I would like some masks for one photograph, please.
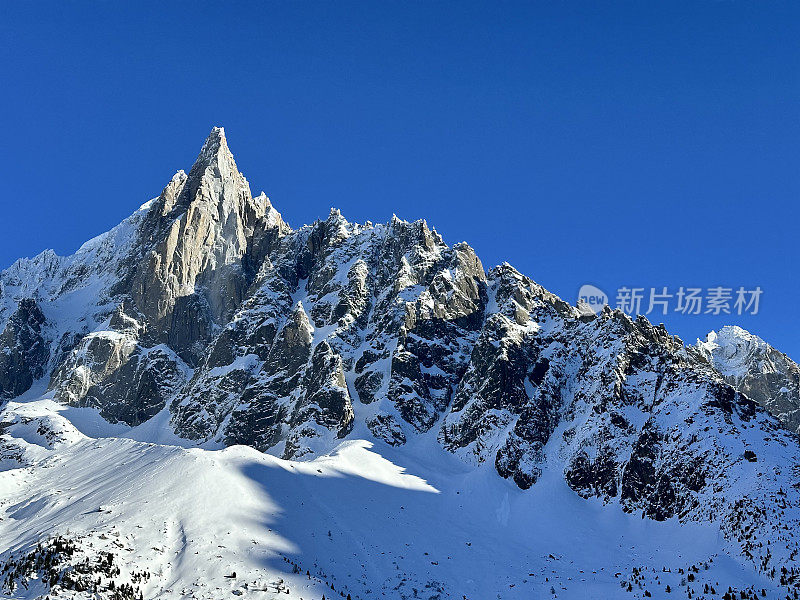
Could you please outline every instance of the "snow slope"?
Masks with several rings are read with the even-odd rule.
[[[718,589],[755,587],[777,595],[775,584],[721,552],[720,533],[711,525],[681,524],[675,519],[659,522],[624,513],[620,507],[581,499],[567,487],[556,460],[533,489],[526,492],[498,477],[492,468],[472,469],[429,439],[418,439],[413,448],[397,449],[360,440],[342,442],[335,452],[307,462],[283,460],[240,445],[217,451],[147,443],[116,437],[91,438],[80,433],[44,399],[11,405],[10,411],[30,424],[11,428],[31,465],[0,471],[0,545],[3,559],[23,554],[44,536],[63,535],[78,542],[80,559],[112,551],[122,571],[115,578],[117,588],[137,570],[151,573],[140,589],[147,598],[222,598],[233,594],[257,598],[272,598],[278,588],[289,591],[279,597],[312,599],[350,594],[352,598],[618,598],[643,597],[645,588],[656,598],[676,597],[665,592],[667,585],[684,596],[708,583]],[[34,578],[9,595],[13,598],[38,598],[47,590]],[[47,429],[60,432],[58,442],[48,442],[38,433],[42,419],[51,421]],[[700,567],[692,583],[686,580],[691,566]],[[91,597],[62,590],[59,597]],[[641,589],[633,573],[642,568]],[[623,586],[632,581],[632,593]]]

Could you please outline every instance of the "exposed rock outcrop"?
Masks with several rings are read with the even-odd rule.
[[[46,320],[36,301],[30,298],[25,298],[20,301],[16,310],[9,319],[0,337],[0,399],[15,397],[27,391],[36,379],[43,377],[49,360],[50,350],[43,335],[43,330]]]

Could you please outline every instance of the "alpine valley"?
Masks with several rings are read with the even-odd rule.
[[[500,600],[550,598],[797,598],[800,593],[800,368],[787,357],[743,329],[728,327],[691,346],[647,321],[605,308],[600,314],[568,304],[506,264],[487,270],[466,242],[449,246],[424,221],[351,224],[335,209],[322,221],[293,230],[263,194],[253,197],[220,128],[214,128],[189,172],[178,171],[161,193],[120,224],[65,258],[50,251],[19,261],[0,274],[0,594],[11,598],[174,599],[180,598]]]

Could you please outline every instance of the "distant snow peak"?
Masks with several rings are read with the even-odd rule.
[[[707,335],[705,341],[698,340],[696,347],[730,384],[761,404],[782,421],[789,429],[800,433],[800,367],[786,355],[777,350],[759,337],[738,326],[725,326],[717,332],[713,331]]]

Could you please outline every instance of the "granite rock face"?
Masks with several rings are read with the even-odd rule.
[[[239,173],[221,128],[215,128],[207,140],[188,176],[179,171],[150,209],[140,230],[138,243],[130,259],[131,269],[115,291],[129,294],[133,304],[144,318],[151,341],[168,344],[189,364],[196,364],[219,326],[227,322],[240,305],[271,238],[280,232],[283,223],[264,195],[252,198],[247,180]]]
[[[202,446],[244,444],[288,458],[305,458],[329,451],[343,438],[364,438],[397,447],[424,441],[528,490],[553,472],[580,496],[614,504],[657,520],[673,518],[724,522],[730,539],[751,541],[755,525],[741,516],[742,497],[769,513],[781,489],[798,501],[792,473],[774,457],[799,456],[798,443],[773,415],[796,430],[798,367],[772,348],[739,335],[721,335],[690,349],[660,326],[607,309],[598,315],[581,312],[506,264],[487,270],[467,243],[449,245],[425,221],[353,224],[333,208],[326,219],[292,230],[264,195],[253,197],[246,179],[238,171],[221,128],[213,130],[188,175],[180,170],[159,195],[110,232],[91,240],[70,258],[48,253],[19,261],[0,276],[0,395],[12,399],[42,381],[57,402],[95,408],[107,421],[136,426],[163,412],[171,432]],[[784,555],[747,546],[750,557],[766,567],[781,564]],[[747,465],[773,460],[756,474]],[[758,532],[775,526],[764,520]]]

